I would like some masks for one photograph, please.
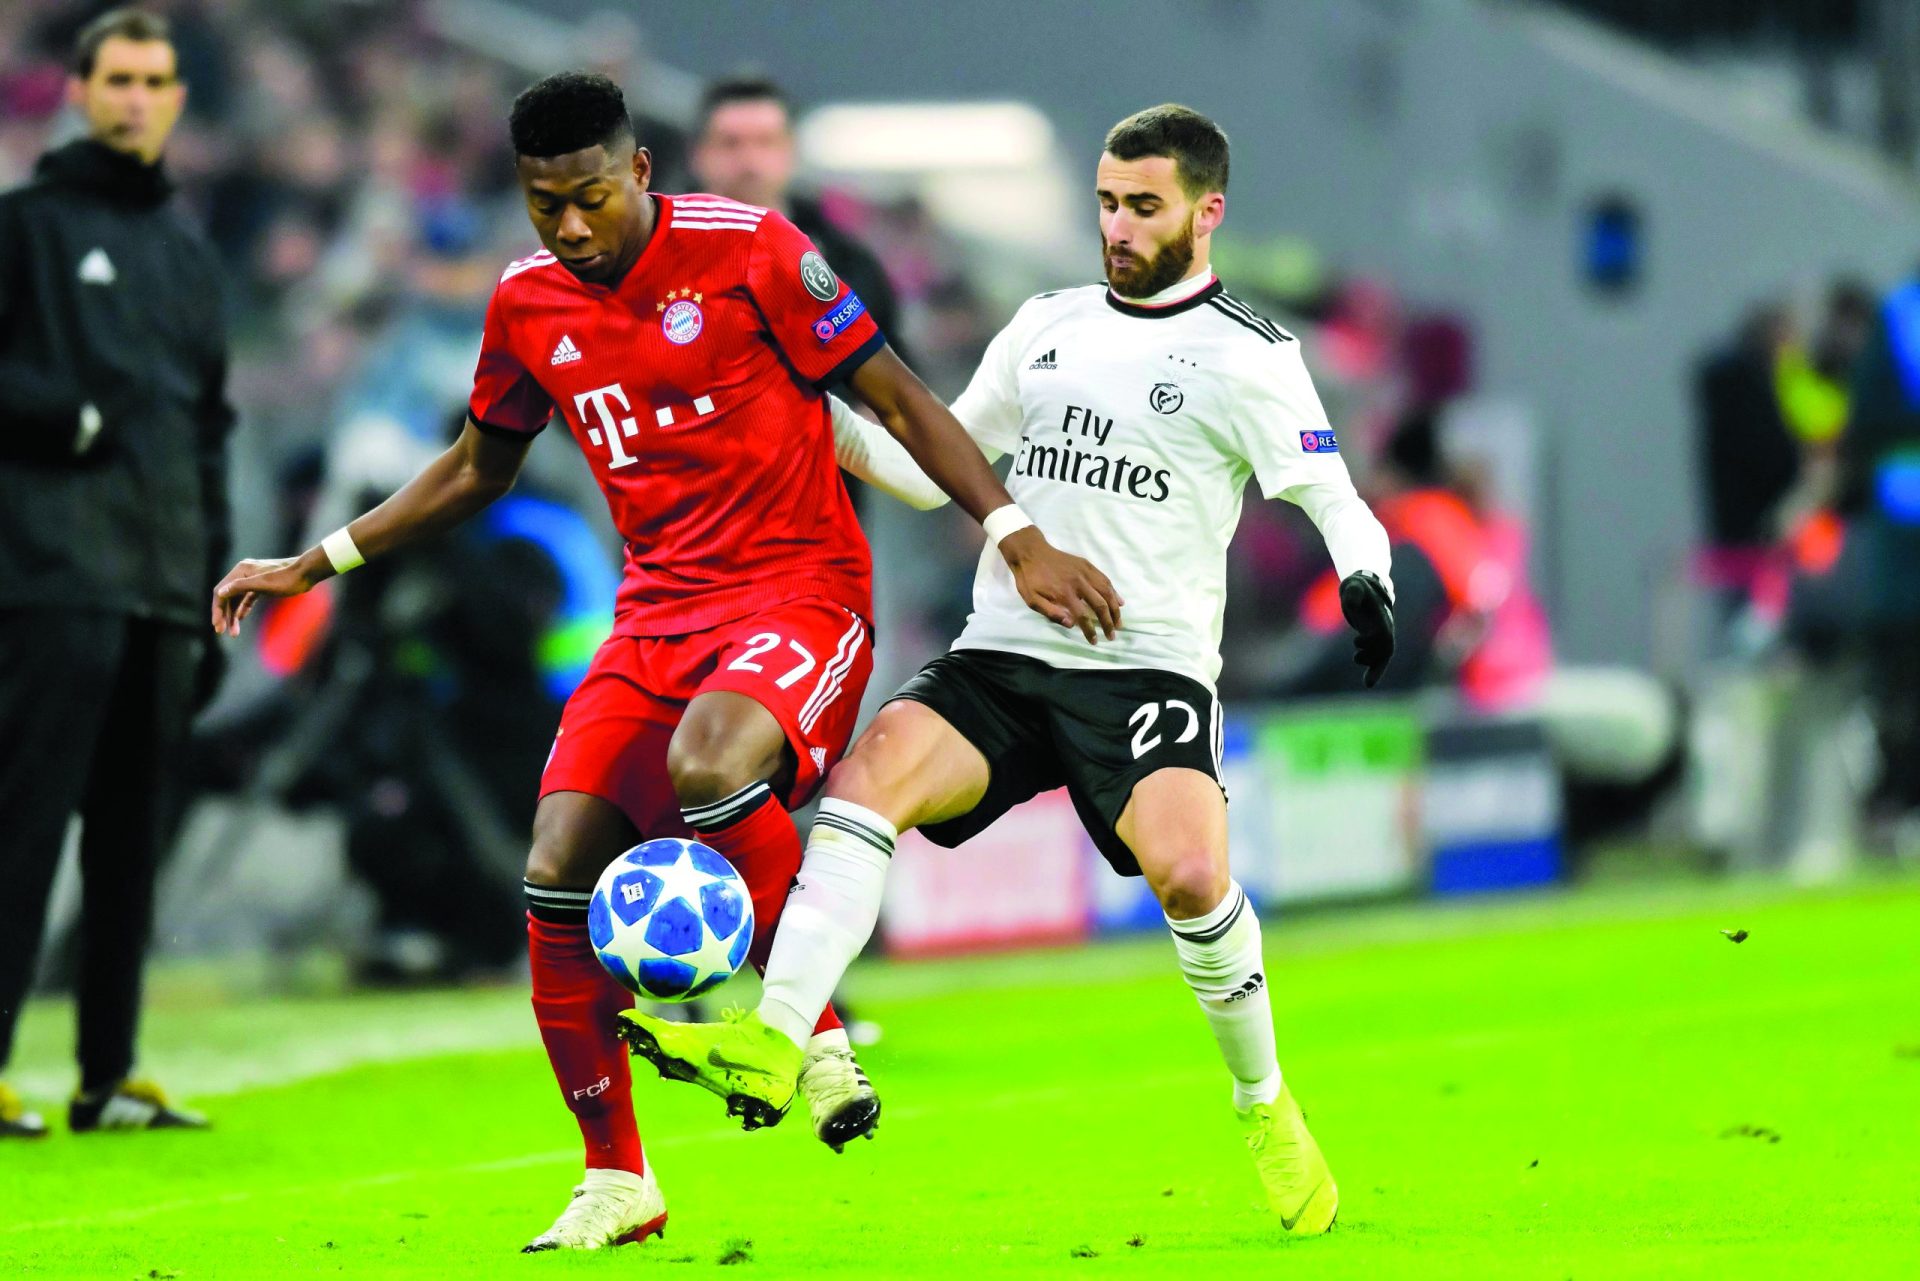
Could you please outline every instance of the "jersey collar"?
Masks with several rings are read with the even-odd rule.
[[[654,204],[655,224],[649,240],[623,277],[612,285],[592,284],[582,281],[568,273],[568,277],[576,287],[591,295],[602,298],[618,296],[625,292],[641,278],[643,267],[649,264],[655,253],[656,246],[664,240],[671,220],[672,198],[662,193],[647,191],[643,196]]]
[[[1177,315],[1201,305],[1223,292],[1224,288],[1217,277],[1209,275],[1204,284],[1196,288],[1194,282],[1182,282],[1153,297],[1160,300],[1175,294],[1173,301],[1134,301],[1120,298],[1109,287],[1104,294],[1108,305],[1123,314],[1142,318],[1157,319]],[[1193,290],[1183,296],[1178,295],[1182,288]]]

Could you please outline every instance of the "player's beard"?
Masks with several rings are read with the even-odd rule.
[[[1102,241],[1103,271],[1115,295],[1131,298],[1151,297],[1182,279],[1191,268],[1195,252],[1194,220],[1190,216],[1181,229],[1164,243],[1151,258],[1144,258],[1133,248],[1128,251],[1133,258],[1133,265],[1121,271],[1113,265],[1111,249]]]

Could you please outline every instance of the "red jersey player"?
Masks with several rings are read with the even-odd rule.
[[[490,303],[467,421],[459,441],[387,501],[295,559],[240,562],[214,591],[213,627],[232,635],[260,596],[286,596],[474,513],[509,489],[533,437],[558,412],[592,467],[628,547],[615,627],[566,709],[544,774],[526,875],[534,1008],[550,1062],[586,1145],[586,1175],[563,1214],[528,1250],[596,1247],[646,1239],[667,1216],[632,1114],[628,1059],[612,1025],[633,999],[599,968],[586,935],[586,902],[601,869],[639,839],[691,833],[726,854],[747,881],[757,913],[752,958],[760,965],[803,851],[786,808],[804,802],[847,745],[870,669],[870,557],[837,470],[824,386],[844,380],[957,504],[989,525],[1028,604],[1061,625],[1114,635],[1120,602],[1100,570],[1051,546],[1018,512],[971,438],[886,346],[862,304],[781,214],[711,196],[649,194],[650,156],[637,145],[620,90],[604,77],[566,72],[536,83],[515,100],[510,121],[520,183],[544,250],[509,265]],[[837,1146],[872,1129],[879,1106],[829,1009],[812,1043],[810,1104],[821,1138]]]

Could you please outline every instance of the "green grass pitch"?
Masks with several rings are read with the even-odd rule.
[[[1263,1214],[1210,1040],[1159,936],[1073,951],[859,969],[848,985],[887,1038],[864,1056],[887,1104],[879,1139],[833,1156],[798,1121],[752,1136],[729,1129],[709,1096],[643,1076],[636,1101],[672,1215],[665,1241],[596,1255],[521,1257],[515,1251],[557,1214],[578,1171],[577,1149],[518,989],[388,997],[214,998],[190,975],[163,975],[149,1022],[149,1063],[216,1116],[212,1134],[71,1137],[0,1145],[0,1276],[108,1278],[690,1276],[730,1263],[741,1277],[1761,1278],[1920,1276],[1920,879],[1905,877],[1810,894],[1750,885],[1587,891],[1515,902],[1323,912],[1267,927],[1283,1064],[1343,1188],[1339,1226],[1322,1240],[1279,1241]],[[48,1004],[30,1010],[12,1077],[52,1111],[67,1086],[68,1011]]]

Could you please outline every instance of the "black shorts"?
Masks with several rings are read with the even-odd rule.
[[[962,649],[934,658],[894,696],[928,705],[980,751],[990,765],[990,782],[978,806],[963,816],[919,829],[937,844],[951,848],[981,832],[1016,804],[1065,784],[1082,821],[1103,856],[1121,875],[1140,875],[1139,863],[1114,831],[1138,781],[1163,768],[1197,769],[1221,785],[1222,722],[1217,696],[1193,678],[1161,670],[1141,668],[1093,670],[1058,668],[1031,657],[992,650]]]

